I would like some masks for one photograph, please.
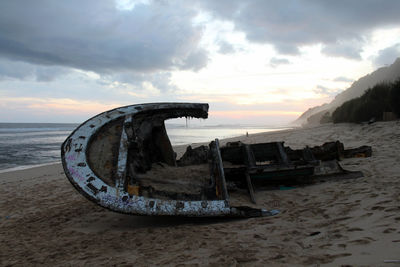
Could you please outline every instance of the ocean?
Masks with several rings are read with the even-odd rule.
[[[66,138],[79,124],[43,123],[0,123],[0,172],[30,168],[36,166],[44,165],[61,161],[60,154],[61,144]],[[217,125],[213,126],[205,125],[194,125],[170,124],[166,123],[167,132],[173,146],[174,145],[182,145],[194,143],[208,142],[217,138],[221,139],[244,135],[247,133],[251,134],[278,130],[290,127],[278,127],[231,125]]]

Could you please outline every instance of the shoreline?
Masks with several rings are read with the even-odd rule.
[[[179,148],[183,146],[193,145],[209,143],[214,140],[214,136],[208,136],[212,134],[230,136],[225,138],[219,138],[221,139],[243,137],[248,129],[251,133],[255,129],[261,129],[266,131],[262,133],[278,131],[284,129],[292,129],[293,127],[288,125],[280,126],[269,126],[235,125],[215,126],[211,125],[192,128],[187,128],[190,132],[182,131],[183,126],[169,129],[167,133],[173,146]],[[13,166],[15,162],[24,162],[24,159],[20,157],[13,160],[15,161],[9,160],[0,165],[0,173],[15,171],[49,165],[62,162],[59,156],[59,152],[61,148],[62,140],[56,150],[52,147],[52,151],[57,151],[58,159],[54,154],[51,159],[55,161],[48,162],[49,158],[38,157],[33,153],[29,152],[26,162],[38,162],[33,164],[29,163],[22,165]],[[21,132],[23,133],[26,131],[31,133],[32,129],[38,129],[37,133],[44,134],[42,133],[50,134],[49,132],[43,131],[47,129],[38,126],[49,125],[42,123],[30,123],[29,125],[33,126],[38,125],[37,128],[20,128],[25,130]],[[230,133],[228,129],[235,129],[234,134]],[[27,125],[27,123],[14,123],[17,125]],[[12,131],[13,129],[4,128],[5,130]],[[59,125],[66,125],[70,126],[70,124],[56,124]],[[28,151],[31,151],[32,147],[28,147]],[[45,146],[45,141],[40,144]],[[216,133],[214,129],[218,130]],[[64,139],[68,137],[65,135]],[[211,140],[205,140],[209,138]],[[20,152],[24,153],[26,152],[22,151]]]
[[[0,261],[5,265],[44,265],[59,266],[82,265],[177,265],[181,264],[226,266],[239,265],[250,266],[279,265],[327,265],[334,266],[347,265],[378,266],[383,265],[385,260],[399,260],[400,234],[398,227],[400,220],[400,155],[400,121],[374,123],[370,125],[346,124],[333,124],[249,135],[221,140],[221,143],[241,140],[247,143],[282,141],[291,148],[319,145],[325,142],[339,140],[348,148],[371,144],[373,150],[372,157],[344,159],[340,163],[344,169],[363,171],[364,177],[355,179],[335,180],[287,190],[256,191],[258,206],[268,209],[277,209],[282,212],[276,216],[236,220],[220,218],[144,217],[120,214],[106,210],[89,201],[76,191],[66,177],[60,163],[22,170],[0,173],[0,227]],[[180,146],[173,149],[183,151],[187,146]]]
[[[37,164],[29,165],[22,165],[14,167],[4,169],[0,169],[0,174],[4,173],[17,171],[30,169],[40,167],[57,164],[61,164],[61,159],[56,161]],[[173,148],[177,150],[177,154],[181,156],[184,152],[186,148],[190,145],[194,147],[202,145],[208,145],[212,140],[207,141],[209,142],[197,142],[185,144],[175,145],[173,145]],[[296,127],[284,127],[275,129],[269,131],[251,134],[248,135],[250,136],[262,134],[265,134],[275,132],[284,131],[288,131],[296,129]],[[242,139],[245,137],[245,133],[240,135],[227,138],[221,139],[221,141],[225,140],[238,139]]]
[[[19,171],[32,169],[40,167],[42,167],[50,165],[61,164],[61,161],[54,161],[56,162],[51,162],[39,164],[31,165],[23,165],[15,167],[4,169],[0,170],[0,174],[5,173]]]

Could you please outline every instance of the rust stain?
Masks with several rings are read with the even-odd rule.
[[[140,187],[136,185],[128,185],[128,186],[127,190],[128,194],[132,196],[133,195],[139,196],[139,193]]]

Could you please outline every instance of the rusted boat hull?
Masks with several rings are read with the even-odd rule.
[[[136,168],[146,168],[146,159],[155,154],[171,165],[175,164],[171,155],[172,151],[169,140],[165,140],[165,134],[164,120],[173,118],[184,117],[207,118],[208,114],[208,104],[178,103],[153,103],[127,106],[111,110],[100,114],[88,120],[79,126],[64,142],[61,149],[62,162],[66,176],[75,188],[85,197],[103,207],[118,212],[139,215],[222,216],[263,216],[272,215],[267,210],[236,207],[231,207],[228,199],[218,199],[180,200],[151,198],[139,195],[135,187],[128,184],[126,174],[129,167]],[[136,146],[146,146],[139,149],[137,158],[129,159],[135,166],[128,164],[128,151],[132,146],[128,140],[134,140]],[[136,127],[136,134],[132,137],[128,130]],[[140,120],[139,127],[131,125]],[[145,140],[150,133],[150,140]]]
[[[215,216],[248,217],[275,215],[278,211],[261,209],[256,205],[256,189],[272,184],[282,184],[296,182],[302,183],[329,177],[352,178],[363,176],[361,172],[350,172],[342,169],[337,160],[346,156],[371,156],[371,147],[362,147],[357,149],[345,150],[343,144],[338,141],[325,143],[321,146],[294,150],[284,146],[284,142],[276,142],[253,144],[245,144],[237,141],[220,148],[218,139],[205,146],[193,149],[189,146],[184,156],[177,160],[166,131],[164,120],[182,117],[191,117],[204,119],[208,118],[208,104],[194,103],[152,103],[121,107],[99,114],[80,125],[62,144],[61,153],[65,174],[76,189],[87,198],[101,206],[117,212],[139,215],[198,216],[210,217]]]

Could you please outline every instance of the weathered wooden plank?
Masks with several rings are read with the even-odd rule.
[[[222,159],[220,151],[219,143],[219,139],[215,139],[215,141],[210,144],[210,145],[214,167],[217,175],[214,177],[216,181],[216,184],[219,189],[223,199],[225,200],[229,200],[229,196],[227,188],[225,176]]]
[[[289,160],[287,155],[285,151],[284,152],[283,142],[277,142],[276,145],[277,146],[280,157],[283,164],[287,165],[289,164]]]
[[[246,180],[250,196],[250,198],[252,202],[252,203],[256,204],[256,202],[254,190],[251,180],[251,178],[248,172],[246,172]]]
[[[247,186],[249,191],[251,201],[255,204],[256,204],[256,202],[254,190],[252,183],[251,178],[248,171],[256,165],[254,156],[251,149],[249,145],[246,144],[244,147],[245,151],[246,159],[246,164],[247,168],[245,173]]]
[[[119,150],[117,167],[116,176],[116,187],[119,192],[121,192],[125,191],[125,186],[126,182],[125,181],[127,169],[127,165],[128,151],[129,143],[127,131],[129,131],[125,128],[130,124],[132,120],[132,116],[128,115],[125,119],[121,133],[120,146]]]

